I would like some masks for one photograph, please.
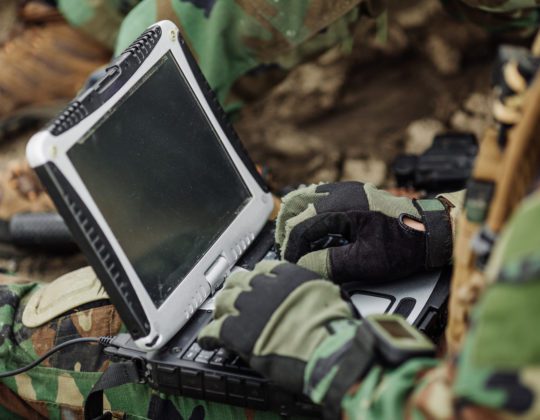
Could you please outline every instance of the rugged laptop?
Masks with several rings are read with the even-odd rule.
[[[284,413],[313,413],[313,407],[278,390],[247,367],[238,357],[223,350],[209,352],[201,350],[195,342],[198,331],[211,320],[212,298],[232,269],[250,268],[263,258],[275,258],[273,227],[267,221],[273,205],[270,193],[244,149],[174,24],[165,21],[153,25],[107,68],[105,76],[73,101],[52,124],[32,138],[27,149],[27,156],[101,281],[130,333],[116,338],[121,349],[109,348],[108,353],[118,358],[136,357],[145,361],[141,373],[151,385],[168,392],[263,409],[272,408]],[[439,332],[448,290],[448,276],[438,271],[418,275],[395,283],[370,287],[353,283],[344,286],[361,313],[399,312],[411,323],[429,334]]]

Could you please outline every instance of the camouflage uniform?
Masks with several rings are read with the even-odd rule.
[[[538,366],[540,359],[540,343],[529,320],[540,319],[537,301],[540,295],[540,270],[540,230],[537,222],[540,216],[540,194],[528,200],[509,226],[494,258],[497,280],[486,293],[476,312],[475,322],[462,354],[456,359],[442,361],[430,359],[412,361],[392,371],[374,368],[359,387],[353,388],[343,402],[343,407],[349,418],[448,418],[456,415],[492,418],[497,416],[536,417],[540,415],[536,395],[540,394]],[[205,74],[223,102],[231,101],[230,92],[240,77],[261,67],[273,64],[288,68],[310,55],[349,39],[351,25],[360,18],[357,6],[360,1],[328,1],[302,0],[274,2],[263,0],[180,1],[138,0],[58,0],[59,7],[71,23],[120,51],[151,23],[162,18],[172,19],[179,23]],[[107,300],[100,296],[58,313],[53,311],[36,326],[25,326],[21,319],[31,297],[49,287],[2,276],[0,290],[0,370],[9,370],[26,364],[55,345],[79,336],[115,335],[123,328],[117,314]],[[82,402],[107,363],[96,346],[83,344],[60,352],[39,367],[21,375],[3,380],[0,384],[0,418],[80,418]],[[271,414],[185,398],[157,395],[144,385],[127,385],[105,392],[105,406],[117,414],[126,413],[127,418],[211,418],[228,419],[277,417]],[[537,0],[471,0],[462,2],[447,0],[446,4],[462,16],[494,16],[512,27],[537,26]],[[320,347],[310,365],[348,338],[347,332],[332,337]],[[324,390],[325,381],[320,381],[310,395],[315,401]]]

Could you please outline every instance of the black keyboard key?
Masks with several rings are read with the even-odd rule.
[[[215,353],[215,351],[202,350],[195,359],[196,362],[203,363],[207,364],[211,360]]]
[[[212,373],[206,373],[204,378],[205,386],[205,392],[214,396],[225,396],[226,392],[226,380],[223,376]]]
[[[158,382],[161,386],[170,387],[174,389],[179,387],[179,381],[178,368],[173,366],[165,365],[157,365],[157,371],[156,369],[157,374]]]
[[[195,359],[202,349],[200,347],[195,341],[184,354],[182,358],[182,359],[191,361]]]
[[[226,366],[231,368],[238,369],[238,360],[240,360],[239,356],[234,356],[230,358],[225,362],[225,364]]]
[[[188,349],[198,352],[200,352],[202,349],[196,341],[190,346],[190,348]]]
[[[234,397],[243,399],[245,394],[245,389],[243,381],[241,379],[230,377],[227,378],[228,389],[228,393],[229,395]]]
[[[217,354],[210,360],[210,364],[212,365],[219,366],[224,366],[226,361],[226,358]]]
[[[225,358],[229,358],[231,355],[231,353],[227,350],[224,348],[220,348],[216,353],[217,356],[221,356]]]
[[[198,354],[199,353],[191,350],[189,350],[184,354],[183,359],[186,360],[187,360],[191,361],[195,359]]]
[[[279,260],[279,257],[276,249],[274,248],[272,248],[264,257],[263,259],[266,260]]]
[[[248,406],[259,409],[266,409],[266,394],[265,385],[261,383],[254,381],[245,381],[246,393],[246,399]]]
[[[202,372],[188,369],[182,369],[181,374],[181,381],[182,391],[184,395],[196,398],[203,398],[202,385]]]

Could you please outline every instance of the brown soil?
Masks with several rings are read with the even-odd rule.
[[[341,180],[344,162],[349,159],[375,159],[390,163],[405,147],[407,129],[412,122],[422,119],[436,119],[449,129],[475,130],[474,123],[469,127],[469,116],[474,120],[475,110],[464,110],[464,103],[474,92],[484,98],[489,91],[491,65],[496,53],[495,42],[483,31],[471,25],[455,21],[439,8],[435,1],[407,1],[390,12],[388,41],[384,43],[376,42],[373,25],[361,26],[357,32],[353,50],[348,54],[335,50],[295,70],[266,98],[247,107],[237,125],[243,139],[254,158],[270,170],[274,185],[279,188],[291,183]],[[308,143],[301,154],[297,149]],[[453,118],[460,111],[465,117]]]

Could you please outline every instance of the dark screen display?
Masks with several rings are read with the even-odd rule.
[[[415,339],[415,337],[408,332],[399,322],[390,320],[378,320],[377,323],[394,338],[399,338]]]
[[[250,194],[179,69],[173,57],[167,55],[149,72],[149,76],[137,86],[80,141],[67,152],[69,157],[156,306],[160,306],[248,202]]]

